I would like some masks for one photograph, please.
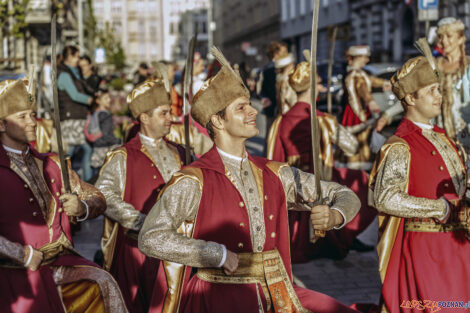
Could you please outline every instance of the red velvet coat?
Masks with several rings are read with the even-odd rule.
[[[202,195],[194,227],[193,238],[213,241],[225,245],[228,250],[238,253],[254,251],[251,241],[248,215],[246,211],[246,206],[241,207],[239,203],[244,201],[239,192],[230,180],[225,176],[225,167],[215,147],[189,166],[195,168],[201,169],[203,176]],[[254,312],[258,310],[257,289],[256,284],[218,284],[206,282],[191,274],[192,269],[186,266],[183,277],[182,293],[179,312],[211,313],[220,312],[234,313],[239,312]],[[275,173],[266,166],[268,160],[264,158],[249,156],[250,160],[262,171],[263,181],[263,207],[265,219],[266,239],[263,251],[267,251],[275,249],[279,251],[290,280],[292,274],[290,257],[288,219],[285,195],[281,180]],[[313,312],[357,312],[346,307],[330,297],[309,290],[294,286],[295,291],[302,305]],[[163,300],[160,293],[152,301],[151,313],[162,312],[162,304]],[[168,280],[161,266],[156,287],[166,290]],[[260,294],[266,312],[266,302],[262,292]],[[173,289],[171,293],[173,298],[178,291]]]
[[[390,313],[407,312],[420,312],[424,311],[417,308],[410,311],[402,307],[403,301],[419,301],[430,300],[435,301],[446,300],[444,301],[466,299],[470,293],[468,282],[470,278],[470,272],[467,264],[470,257],[470,244],[466,241],[463,230],[459,230],[447,232],[430,232],[404,231],[405,219],[402,219],[396,235],[382,289],[382,295]],[[424,137],[420,128],[404,117],[394,135],[404,139],[410,148],[410,163],[408,195],[430,199],[437,199],[444,197],[449,200],[459,199],[446,166],[442,157],[437,151],[433,144]],[[445,134],[444,130],[435,126],[434,131]],[[456,154],[458,149],[452,144]],[[458,308],[451,312],[461,312]],[[429,308],[424,312],[432,312]]]
[[[148,311],[149,304],[160,261],[159,259],[151,258],[144,255],[138,248],[137,233],[133,231],[130,237],[127,233],[127,229],[119,226],[115,248],[110,273],[114,276],[120,287],[128,308],[129,312],[139,313]],[[124,193],[124,201],[133,205],[135,209],[144,214],[147,214],[156,202],[158,194],[165,184],[164,179],[157,167],[149,157],[142,150],[142,145],[140,136],[136,135],[128,142],[123,147],[127,153],[126,164],[126,183]],[[170,142],[166,142],[178,151],[179,160],[184,160],[184,147]]]
[[[327,232],[326,238],[318,240],[314,245],[310,241],[310,221],[308,213],[293,211],[289,212],[289,220],[291,236],[291,243],[292,263],[298,263],[305,262],[312,258],[323,256],[329,256],[341,258],[346,256],[352,243],[356,236],[366,229],[375,218],[377,212],[367,204],[368,186],[368,174],[363,171],[344,168],[337,168],[333,167],[331,179],[353,190],[359,197],[362,204],[361,209],[355,218],[339,231],[334,230]],[[296,165],[302,170],[313,173],[313,167],[310,116],[311,108],[309,104],[304,102],[297,102],[282,118],[275,140],[275,145],[273,151],[273,161],[288,162],[290,157],[301,157]],[[320,156],[322,162],[334,162],[331,138],[325,138],[329,132],[320,129],[320,145],[321,149]],[[326,114],[317,110],[317,116],[322,119]]]
[[[37,250],[46,244],[57,240],[62,233],[66,235],[70,242],[73,242],[70,227],[69,218],[63,210],[59,211],[62,205],[58,198],[62,185],[61,172],[56,162],[48,155],[38,153],[32,149],[34,156],[43,162],[43,174],[45,181],[55,200],[55,216],[49,229],[38,202],[28,186],[28,182],[23,181],[10,167],[10,160],[0,143],[0,235],[11,241],[24,245],[30,245]],[[63,312],[63,306],[51,273],[50,266],[60,266],[85,265],[96,266],[91,262],[81,257],[74,255],[62,255],[50,264],[42,266],[38,271],[0,267],[0,307],[2,312],[26,312],[30,313],[57,312]]]

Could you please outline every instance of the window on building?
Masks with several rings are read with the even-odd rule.
[[[113,1],[111,5],[111,9],[112,13],[119,14],[121,13],[122,9],[122,3],[119,1]]]
[[[174,35],[173,34],[175,33],[174,24],[172,21],[170,24],[170,34]]]
[[[296,18],[296,1],[290,0],[290,18],[292,19]]]
[[[146,27],[145,20],[138,20],[138,34],[139,38],[144,38],[145,36],[146,31]]]
[[[148,2],[147,7],[148,12],[153,13],[157,12],[157,2],[154,0],[152,0]]]
[[[112,23],[112,27],[117,34],[121,34],[122,30],[122,25],[121,21],[117,21],[115,19]]]
[[[288,7],[288,0],[281,0],[281,18],[282,22],[286,22],[288,19],[288,11],[287,13]]]
[[[104,3],[95,1],[93,5],[93,7],[95,14],[100,15],[102,15],[104,12]]]
[[[306,0],[299,0],[300,2],[299,11],[300,9],[300,15],[302,16],[306,14]]]
[[[144,13],[146,10],[145,2],[140,0],[140,1],[137,2],[137,11],[140,13]]]
[[[145,59],[146,55],[146,43],[144,41],[140,41],[139,44],[139,49],[138,54],[139,52],[139,58],[141,59]]]
[[[150,55],[154,57],[157,56],[158,52],[157,45],[156,43],[151,43],[150,46]]]
[[[149,33],[151,38],[153,38],[157,37],[157,21],[153,20],[149,21]]]
[[[202,23],[202,33],[205,33],[203,34],[207,33],[207,24],[204,20]]]

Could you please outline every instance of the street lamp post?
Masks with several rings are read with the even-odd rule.
[[[83,25],[83,0],[78,0],[77,5],[78,3],[78,37],[80,52],[82,53],[84,52]]]

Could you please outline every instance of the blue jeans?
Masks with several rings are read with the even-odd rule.
[[[81,179],[85,181],[89,181],[92,177],[91,159],[92,151],[92,147],[87,143],[86,143],[79,145],[69,146],[69,154],[72,158],[77,149],[82,148],[83,152],[83,155],[81,161],[82,175]]]

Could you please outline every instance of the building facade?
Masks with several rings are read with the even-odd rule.
[[[185,60],[187,55],[190,40],[194,35],[197,26],[198,31],[197,42],[195,50],[200,53],[202,57],[206,57],[209,51],[208,44],[209,35],[208,10],[206,9],[197,9],[195,10],[187,11],[182,14],[178,27],[178,34],[176,43],[173,45],[172,56],[172,60]]]
[[[321,0],[319,11],[317,46],[318,46],[317,59],[320,62],[327,62],[329,57],[330,41],[333,26],[338,26],[338,39],[335,45],[335,59],[342,59],[349,39],[349,7],[350,5],[348,0]],[[311,35],[313,10],[314,0],[281,0],[281,34],[282,40],[288,43],[291,50],[300,62],[303,60],[302,51],[311,47]]]
[[[106,22],[110,23],[121,42],[126,54],[128,63],[133,65],[142,62],[150,62],[165,59],[170,60],[173,56],[173,52],[177,44],[181,17],[184,12],[202,8],[207,8],[209,0],[131,0],[93,0],[94,12],[98,23],[98,27],[104,28]]]
[[[261,66],[267,62],[266,51],[267,47],[271,41],[280,40],[280,2],[276,0],[213,0],[213,14],[215,22],[214,41],[223,51],[230,61],[236,63],[246,62],[249,66]]]

